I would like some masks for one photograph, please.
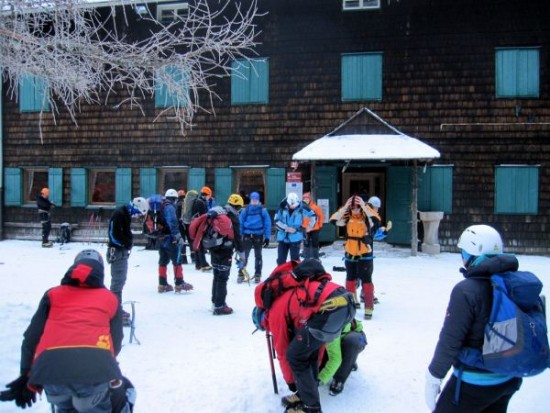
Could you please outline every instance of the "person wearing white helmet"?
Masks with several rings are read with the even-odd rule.
[[[149,208],[148,201],[142,197],[136,197],[130,202],[115,209],[110,217],[108,229],[108,240],[107,261],[111,266],[111,280],[110,289],[117,297],[120,303],[122,303],[122,291],[127,279],[128,265],[128,260],[133,244],[133,235],[131,229],[131,218],[146,215]],[[124,323],[128,326],[130,314],[123,310]]]
[[[490,275],[517,270],[519,265],[517,258],[509,254],[503,254],[503,243],[500,235],[493,227],[486,225],[474,225],[465,229],[460,237],[457,245],[460,250],[463,266],[460,270],[465,279],[456,284],[451,293],[444,321],[434,353],[426,374],[425,395],[426,403],[430,410],[435,413],[506,412],[509,401],[521,385],[522,379],[502,374],[493,373],[471,367],[459,362],[459,355],[464,348],[482,349],[484,341],[484,329],[491,313],[493,297]],[[452,367],[454,371],[441,392],[442,381]]]
[[[162,212],[166,226],[165,230],[166,234],[160,241],[159,248],[159,267],[158,271],[159,277],[159,281],[158,292],[161,293],[173,291],[174,289],[167,281],[167,276],[168,264],[172,262],[174,274],[175,289],[176,293],[192,290],[194,286],[184,281],[183,270],[181,260],[181,252],[184,245],[184,241],[179,230],[179,221],[176,212],[176,203],[178,199],[178,192],[174,189],[168,189],[165,193],[165,203]]]
[[[299,197],[295,192],[290,192],[281,202],[279,208],[276,213],[274,219],[277,232],[276,238],[278,243],[278,248],[277,265],[285,264],[290,251],[290,260],[300,260],[300,245],[303,239],[302,227],[304,216],[309,218],[309,229],[313,228],[317,221],[317,216],[309,207],[301,202]]]

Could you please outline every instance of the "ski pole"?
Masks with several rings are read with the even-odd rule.
[[[273,388],[275,394],[278,394],[278,389],[276,375],[273,361],[276,357],[273,347],[272,338],[272,337],[266,330],[266,337],[268,348],[270,365],[272,378]]]

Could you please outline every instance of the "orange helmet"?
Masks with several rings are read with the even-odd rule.
[[[49,197],[49,193],[50,193],[49,189],[46,187],[44,188],[42,188],[40,194],[41,195],[46,198]]]
[[[210,196],[212,195],[212,191],[209,187],[205,186],[203,188],[202,186],[200,193],[206,195],[210,195]]]
[[[184,197],[185,195],[185,191],[181,189],[176,193],[178,193],[178,197]]]

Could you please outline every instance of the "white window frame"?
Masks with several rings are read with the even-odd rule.
[[[343,0],[342,4],[342,8],[344,11],[348,10],[363,10],[376,9],[380,9],[381,5],[380,4],[380,0]]]
[[[181,17],[187,14],[189,10],[189,5],[186,1],[185,3],[178,3],[158,4],[157,6],[156,17],[159,22],[165,25],[171,24],[172,22],[176,21],[176,15]]]

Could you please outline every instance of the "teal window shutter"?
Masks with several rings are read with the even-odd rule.
[[[382,100],[382,73],[383,53],[375,52],[377,53],[349,54],[342,55],[341,64],[341,92],[343,101],[370,100]]]
[[[158,190],[157,187],[157,172],[156,168],[140,168],[140,188],[139,192],[141,197],[149,198],[152,195],[156,194]]]
[[[132,168],[117,168],[115,172],[115,203],[117,206],[127,204],[132,198]]]
[[[267,59],[253,59],[249,61],[243,59],[239,59],[232,62],[231,89],[231,104],[265,104],[269,102],[269,63]]]
[[[286,172],[285,168],[267,168],[267,178],[266,201],[266,208],[273,210],[278,209],[280,202],[284,199],[286,192],[285,190],[286,186]]]
[[[4,197],[4,206],[20,206],[22,203],[22,172],[21,168],[4,168],[4,186],[5,190]]]
[[[215,183],[214,194],[218,205],[225,205],[227,201],[233,190],[233,176],[231,168],[215,168]]]
[[[156,80],[155,101],[155,108],[166,108],[174,106],[178,106],[180,107],[188,105],[189,101],[189,95],[187,91],[185,96],[180,97],[179,102],[177,95],[170,91],[170,89],[168,85],[159,80]],[[179,68],[171,65],[167,65],[162,70],[164,75],[172,79],[173,83],[183,84],[186,80],[186,78]]]
[[[36,76],[28,75],[22,77],[19,84],[19,106],[21,112],[31,112],[50,111],[50,106],[47,98],[48,88],[48,84],[46,80]]]
[[[540,50],[537,48],[516,48],[512,49],[496,49],[495,56],[495,86],[497,98],[534,97],[535,98],[540,96]]]
[[[187,190],[195,189],[198,193],[202,187],[205,186],[205,168],[190,168],[188,175],[188,183]]]
[[[48,186],[50,190],[50,199],[55,205],[60,206],[62,205],[63,197],[63,168],[49,168],[48,173]]]
[[[76,207],[83,207],[87,206],[88,200],[88,179],[87,170],[84,168],[71,168],[71,206]]]
[[[495,169],[495,214],[538,214],[539,185],[539,166],[497,166]]]
[[[452,180],[453,172],[453,167],[449,165],[435,165],[427,168],[425,172],[421,170],[418,177],[419,186],[417,195],[418,209],[421,211],[442,211],[448,214],[452,213],[452,202],[453,184]]]

